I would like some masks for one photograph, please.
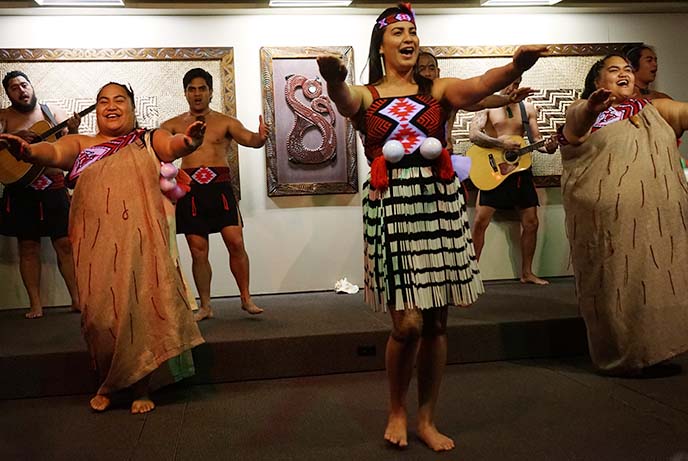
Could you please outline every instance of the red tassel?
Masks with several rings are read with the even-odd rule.
[[[223,205],[224,210],[227,211],[229,210],[229,207],[227,199],[223,192],[221,193]]]
[[[440,156],[436,159],[435,163],[435,167],[437,175],[442,181],[452,181],[456,174],[452,165],[450,155],[447,149],[443,148]]]
[[[389,184],[386,161],[384,157],[381,155],[374,159],[371,165],[370,179],[370,183],[374,189],[379,190],[383,190],[387,189]]]
[[[194,216],[194,218],[197,214],[197,211],[195,201],[195,197],[192,197],[191,200],[192,216]]]
[[[176,179],[177,180],[177,184],[181,189],[187,193],[191,190],[191,183],[192,179],[183,169],[179,169]]]

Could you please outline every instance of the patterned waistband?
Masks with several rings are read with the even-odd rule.
[[[207,167],[194,168],[185,168],[184,171],[191,177],[193,182],[204,185],[214,183],[221,183],[230,182],[230,171],[228,167]]]
[[[65,188],[65,179],[63,174],[58,172],[47,174],[42,174],[26,187],[28,187],[38,191],[57,189]]]

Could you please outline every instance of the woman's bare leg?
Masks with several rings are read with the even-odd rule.
[[[438,399],[439,391],[447,360],[447,337],[446,333],[447,307],[429,309],[422,312],[423,318],[423,327],[418,356],[418,393],[419,399],[418,422],[417,428],[419,437],[432,449],[436,451],[444,451],[453,449],[455,445],[453,440],[438,431],[435,425],[435,409]]]
[[[409,385],[413,373],[413,369],[418,351],[422,320],[420,313],[416,310],[395,311],[391,306],[389,310],[393,323],[393,329],[387,342],[385,359],[390,391],[389,412],[387,425],[384,436],[385,440],[399,447],[404,447],[408,446],[407,425],[407,410],[406,403]]]

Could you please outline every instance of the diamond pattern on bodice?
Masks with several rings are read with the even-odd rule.
[[[414,125],[412,121],[418,114],[424,110],[427,106],[408,98],[393,99],[392,103],[380,110],[379,113],[388,117],[398,123],[388,138],[388,140],[398,140],[404,145],[405,153],[410,154],[416,150],[427,136],[422,130]]]

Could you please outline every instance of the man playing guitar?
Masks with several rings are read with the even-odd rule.
[[[549,283],[532,273],[532,265],[537,238],[538,220],[536,208],[539,204],[531,169],[510,174],[499,186],[491,190],[480,190],[476,203],[476,213],[472,229],[473,241],[477,258],[479,259],[484,245],[485,232],[496,209],[511,209],[515,208],[519,210],[522,230],[520,241],[522,257],[520,282],[544,285]],[[470,141],[479,146],[486,148],[498,148],[506,151],[520,149],[521,145],[513,140],[513,136],[525,136],[525,123],[527,123],[531,133],[533,144],[542,138],[537,126],[537,115],[535,107],[531,103],[523,102],[527,120],[523,120],[519,103],[509,104],[505,107],[485,110],[476,114],[471,124],[469,134]],[[540,150],[552,154],[558,147],[556,136],[551,136]],[[507,96],[517,90],[521,81],[520,77],[500,92]]]
[[[67,235],[69,207],[69,195],[64,183],[64,176],[60,169],[48,168],[28,185],[11,184],[4,187],[0,212],[2,217],[0,234],[16,237],[18,241],[21,276],[29,297],[30,310],[25,316],[30,319],[42,317],[43,311],[40,296],[41,257],[40,242],[42,236],[49,236],[57,255],[58,267],[65,281],[71,297],[73,310],[79,310],[78,304],[71,245]],[[38,104],[34,89],[26,74],[15,70],[6,74],[2,82],[11,105],[0,111],[0,132],[16,134],[29,142],[37,140],[40,133],[35,133],[30,130],[36,123],[46,120],[53,126],[67,119],[67,132],[77,133],[81,118],[75,113],[70,119],[61,108]]]

